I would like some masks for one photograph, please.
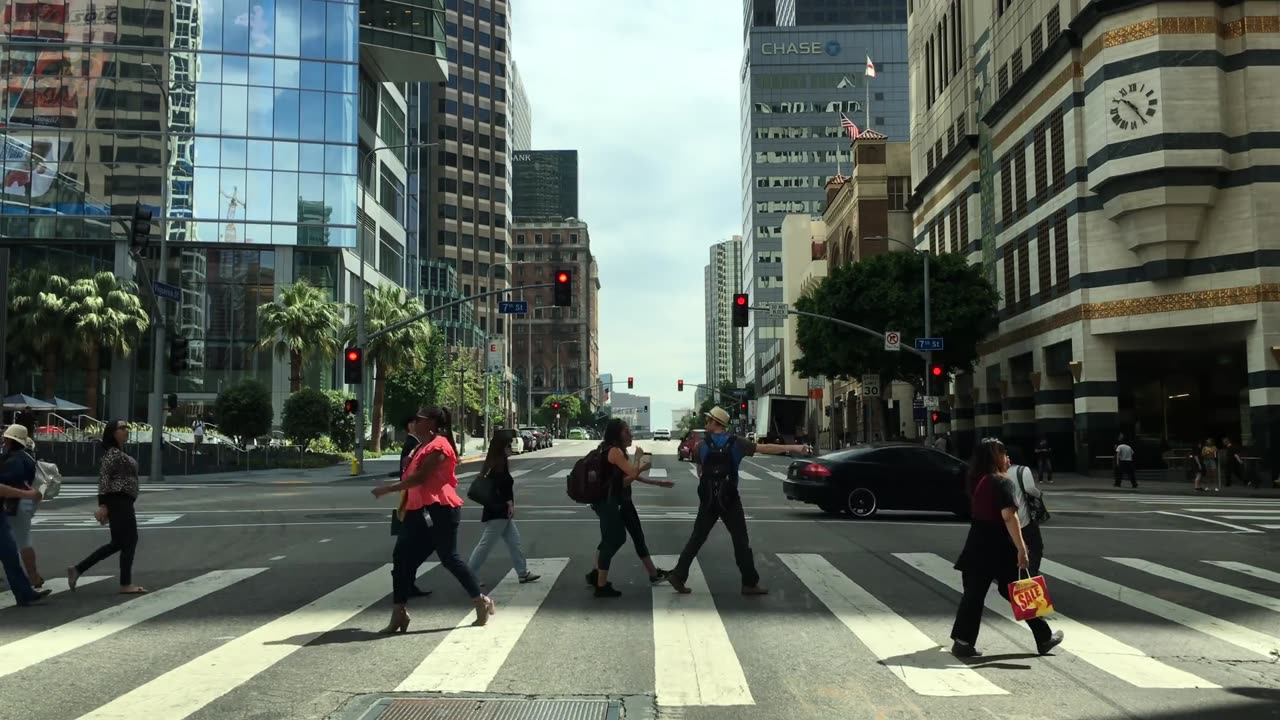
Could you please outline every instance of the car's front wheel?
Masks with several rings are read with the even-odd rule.
[[[856,488],[849,493],[846,499],[846,505],[850,513],[856,518],[870,518],[878,512],[878,499],[874,492],[867,488]]]

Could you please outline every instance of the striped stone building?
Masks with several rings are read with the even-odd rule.
[[[1280,104],[1280,3],[1250,1],[1026,0],[910,0],[909,30],[914,186],[911,202],[917,246],[939,252],[963,252],[982,265],[1002,294],[999,330],[982,347],[975,372],[954,378],[951,399],[952,430],[963,449],[978,437],[999,436],[1027,447],[1046,436],[1060,466],[1103,465],[1121,431],[1132,439],[1141,467],[1164,467],[1197,440],[1228,437],[1274,468],[1280,464]]]

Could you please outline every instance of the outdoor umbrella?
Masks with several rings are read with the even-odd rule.
[[[20,410],[43,411],[55,411],[55,405],[51,403],[23,394],[15,394],[4,398],[3,409],[13,411]]]

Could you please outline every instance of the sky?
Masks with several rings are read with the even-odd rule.
[[[627,376],[635,377],[635,394],[651,396],[651,420],[655,428],[669,428],[671,410],[693,406],[694,384],[703,382],[705,373],[703,276],[710,245],[741,233],[739,75],[742,52],[741,0],[649,0],[645,2],[601,2],[597,0],[531,0],[513,3],[512,50],[531,103],[533,150],[579,150],[580,218],[587,222],[600,273],[600,373],[611,373],[623,393]],[[676,391],[679,378],[687,382],[684,393]]]

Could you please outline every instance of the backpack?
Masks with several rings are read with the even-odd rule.
[[[1042,497],[1031,496],[1027,493],[1025,484],[1023,480],[1022,475],[1026,468],[1020,465],[1016,473],[1016,477],[1018,484],[1028,508],[1032,520],[1038,524],[1047,522],[1051,517],[1044,502]]]
[[[581,504],[590,504],[602,501],[608,496],[608,478],[602,467],[604,457],[599,446],[576,462],[573,468],[567,477],[567,494],[570,499]]]
[[[727,493],[735,492],[737,488],[737,464],[735,454],[737,446],[737,438],[730,434],[723,445],[717,445],[709,435],[704,440],[701,462],[702,472],[701,479],[704,486],[709,490],[712,497],[720,497]]]

